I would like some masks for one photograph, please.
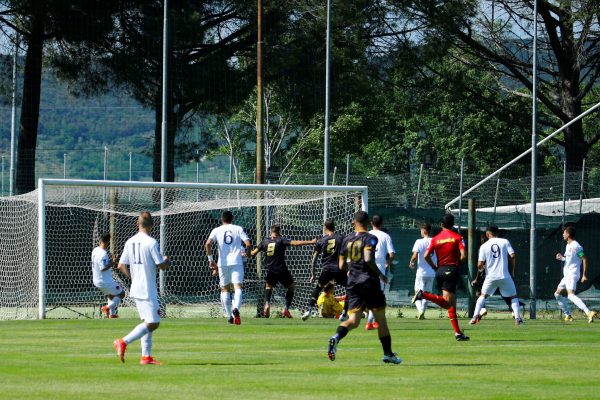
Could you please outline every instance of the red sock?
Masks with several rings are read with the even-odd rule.
[[[430,301],[447,310],[450,306],[448,302],[441,296],[435,295],[431,293],[427,292],[423,292],[423,299]]]
[[[450,307],[448,310],[448,316],[455,332],[455,333],[459,334],[462,333],[459,327],[455,307]]]

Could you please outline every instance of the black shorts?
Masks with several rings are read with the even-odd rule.
[[[436,271],[436,283],[438,288],[445,291],[452,293],[456,293],[456,288],[459,281],[459,268],[456,266],[440,266]]]
[[[318,285],[323,288],[328,282],[333,281],[337,284],[345,287],[347,284],[347,271],[339,271],[323,270],[320,275],[318,281]]]
[[[386,299],[381,287],[380,280],[370,280],[364,283],[356,284],[347,287],[347,296],[349,304],[349,313],[361,312],[368,308],[369,309],[375,309],[384,308],[386,305]]]
[[[293,284],[294,282],[293,278],[290,272],[286,268],[286,270],[275,272],[267,271],[265,278],[266,283],[273,287],[277,286],[277,283],[281,283],[286,288]]]

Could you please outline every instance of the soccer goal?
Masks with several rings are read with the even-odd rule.
[[[204,251],[204,244],[211,230],[219,225],[222,211],[231,210],[234,215],[234,223],[243,226],[254,245],[268,234],[271,224],[280,224],[282,236],[300,241],[321,236],[324,218],[334,218],[339,232],[350,233],[352,216],[357,210],[368,208],[367,186],[326,186],[172,183],[40,179],[37,190],[29,194],[0,199],[0,319],[55,318],[74,318],[99,316],[98,308],[105,300],[100,292],[93,286],[90,257],[101,232],[111,232],[110,255],[118,257],[126,240],[136,232],[136,219],[141,211],[150,211],[155,219],[154,237],[159,240],[162,252],[172,260],[172,268],[158,276],[160,302],[168,317],[212,316],[221,317],[218,279],[211,276]],[[311,290],[310,277],[312,246],[288,248],[287,264],[296,282],[295,307],[303,307]],[[255,312],[257,302],[261,302],[263,291],[262,257],[247,258],[243,314]],[[120,307],[120,315],[135,314],[128,296]],[[128,279],[115,270],[112,275],[127,289],[130,285]],[[274,294],[274,306],[283,301],[285,292],[280,288]]]

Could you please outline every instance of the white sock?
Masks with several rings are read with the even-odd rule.
[[[153,343],[152,338],[153,332],[148,332],[147,334],[141,337],[142,356],[151,356],[152,350],[152,345]]]
[[[123,338],[124,342],[127,344],[129,344],[134,341],[139,339],[148,333],[149,331],[146,324],[143,322],[138,325],[127,335]]]
[[[475,317],[479,316],[482,308],[484,307],[485,303],[485,298],[484,296],[480,296],[477,301],[476,304],[474,312],[474,317]]]
[[[568,297],[568,299],[572,302],[587,315],[590,312],[588,308],[578,296],[574,294],[569,294]]]
[[[369,309],[368,318],[368,323],[374,323],[375,321],[374,315],[372,311],[370,310]]]
[[[558,294],[555,293],[554,295],[558,303],[559,307],[565,314],[566,315],[570,315],[570,311],[565,299],[562,295]]]
[[[231,306],[230,293],[227,291],[223,292],[221,292],[221,300],[225,314],[228,318],[232,316],[231,310]]]
[[[233,308],[240,310],[242,302],[242,298],[243,298],[242,294],[242,290],[241,288],[237,288],[234,290],[233,303]]]
[[[416,300],[415,303],[416,308],[418,313],[420,314],[422,311],[422,300]]]
[[[107,304],[110,310],[110,315],[115,315],[117,306],[120,304],[121,300],[122,299],[118,296],[114,296],[111,300],[108,301],[108,304]]]
[[[428,301],[423,299],[422,301],[421,299],[421,305],[422,313],[426,313],[425,312],[427,308]]]
[[[520,306],[519,299],[517,298],[513,298],[511,301],[511,307],[513,311],[515,318],[516,319],[520,319]]]

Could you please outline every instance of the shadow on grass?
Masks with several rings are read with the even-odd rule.
[[[284,364],[280,362],[245,362],[247,363],[239,362],[183,362],[181,363],[170,363],[170,365],[193,366],[258,366],[275,365]]]

